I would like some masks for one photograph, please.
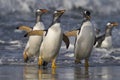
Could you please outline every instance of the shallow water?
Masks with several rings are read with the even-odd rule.
[[[0,16],[0,79],[5,80],[16,80],[16,79],[20,80],[29,80],[29,76],[28,77],[27,79],[25,78],[24,71],[28,71],[28,74],[32,75],[35,80],[39,80],[39,78],[37,77],[43,76],[47,76],[45,75],[48,74],[48,78],[55,80],[55,79],[60,80],[63,78],[63,80],[78,80],[76,79],[91,80],[95,79],[98,80],[118,80],[119,73],[120,59],[120,43],[119,45],[120,39],[120,28],[119,26],[113,29],[112,34],[113,45],[111,49],[107,49],[95,48],[93,50],[89,61],[90,65],[90,68],[85,72],[83,67],[84,61],[81,62],[83,63],[76,66],[74,63],[74,46],[75,38],[71,37],[70,40],[71,43],[69,48],[65,50],[65,44],[63,43],[60,50],[59,55],[57,59],[57,64],[60,68],[56,68],[56,73],[54,74],[51,73],[52,71],[49,64],[47,70],[43,70],[43,74],[38,75],[37,60],[36,58],[34,61],[34,58],[30,60],[31,61],[26,64],[23,60],[22,53],[27,42],[28,38],[23,37],[25,33],[26,32],[16,30],[16,26],[17,27],[21,25],[26,25],[32,27],[35,23],[35,17],[34,13],[37,8],[46,8],[52,11],[50,11],[50,12],[43,16],[43,21],[47,30],[51,22],[52,18],[52,12],[53,10],[58,9],[66,9],[66,10],[65,14],[61,17],[61,22],[62,26],[61,26],[64,31],[67,31],[79,28],[82,20],[82,18],[80,15],[80,10],[79,10],[81,6],[91,10],[92,17],[92,21],[96,27],[100,28],[102,32],[104,32],[105,26],[108,21],[115,21],[119,23],[120,23],[120,19],[119,14],[120,10],[118,4],[119,6],[120,1],[118,0],[117,0],[113,2],[109,0],[105,1],[106,0],[95,0],[91,1],[95,4],[92,4],[90,0],[87,1],[81,0],[82,1],[76,0],[76,2],[72,0],[66,1],[68,0],[63,0],[59,2],[59,0],[52,0],[44,2],[43,0],[31,0],[27,0],[21,1],[23,0],[1,0],[0,3],[0,11],[1,9]],[[31,74],[31,70],[32,68],[35,72]],[[110,3],[114,3],[111,6]],[[67,2],[68,6],[65,5]],[[9,3],[7,5],[6,1]],[[14,74],[11,74],[11,70],[12,72]],[[28,70],[30,69],[30,73]],[[81,72],[77,72],[77,70],[79,71]],[[55,4],[56,2],[56,5],[52,5]],[[81,75],[82,73],[82,76],[78,76]],[[44,6],[47,5],[46,7]]]
[[[120,67],[118,66],[111,66],[107,67],[109,66],[95,67],[90,67],[87,69],[86,69],[83,67],[78,66],[72,67],[59,67],[55,69],[48,68],[46,69],[38,69],[38,67],[36,66],[21,66],[15,65],[17,66],[9,65],[2,65],[4,66],[0,66],[0,79],[3,80],[119,80],[119,75],[120,77],[119,71],[120,73]]]

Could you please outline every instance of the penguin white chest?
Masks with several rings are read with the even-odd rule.
[[[107,36],[109,37],[105,37],[105,38],[101,45],[102,48],[110,48],[112,45],[112,40],[111,36]]]
[[[63,34],[61,28],[60,29],[60,25],[61,24],[57,23],[55,24],[51,27],[49,28],[46,36],[42,44],[41,49],[41,54],[40,54],[44,60],[48,62],[52,59],[55,58],[55,57],[58,53],[61,45],[62,39],[63,36],[61,35]]]
[[[86,24],[85,22],[81,28],[81,30],[78,36],[77,37],[75,48],[75,56],[80,59],[83,59],[89,57],[90,54],[93,47],[95,36],[94,30],[92,24],[90,22],[86,22]]]
[[[29,47],[28,51],[29,55],[34,55],[39,53],[39,49],[41,45],[43,38],[42,36],[30,36],[29,39]],[[33,29],[34,30],[43,30],[44,28],[44,26],[42,22],[38,22],[38,24],[37,22]]]

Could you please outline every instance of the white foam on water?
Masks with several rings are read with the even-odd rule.
[[[24,31],[15,29],[14,32],[21,33]]]
[[[103,15],[104,14],[110,14],[116,12],[120,12],[120,6],[119,8],[120,1],[118,0],[46,0],[48,1],[40,0],[0,0],[0,6],[1,14],[3,14],[11,12],[16,12],[16,11],[24,13],[24,12],[26,13],[30,13],[32,9],[33,10],[36,10],[38,8],[44,8],[48,9],[52,8],[59,9],[63,9],[70,10],[74,8],[74,7],[76,8],[83,7],[91,10],[95,12],[99,13]]]
[[[0,43],[4,44],[5,42],[6,41],[0,40]]]
[[[105,63],[106,59],[108,62],[111,62],[120,60],[120,48],[114,48],[108,49],[98,48],[94,48],[92,52],[92,54],[91,59],[92,57],[93,62],[104,63]],[[117,55],[119,56],[114,56]],[[117,51],[117,52],[116,53],[116,51]]]

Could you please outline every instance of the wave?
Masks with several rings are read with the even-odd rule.
[[[72,10],[74,8],[78,8],[83,7],[87,9],[89,9],[96,13],[106,14],[118,13],[120,10],[120,6],[119,8],[120,1],[118,0],[46,0],[48,1],[42,0],[0,0],[0,10],[1,10],[0,14],[5,15],[3,14],[14,13],[18,12],[21,13],[30,13],[39,8],[43,8],[50,9],[52,8],[57,9],[61,9]]]

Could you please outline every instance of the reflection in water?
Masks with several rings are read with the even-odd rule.
[[[101,67],[89,67],[89,69],[85,69],[84,67],[77,66],[71,67],[64,66],[66,67],[59,67],[55,69],[57,70],[53,69],[53,71],[51,68],[45,69],[38,69],[38,67],[34,66],[26,66],[22,67],[24,66],[6,65],[1,65],[0,68],[0,80],[120,80],[120,66],[111,66],[107,67],[109,66]]]
[[[80,80],[78,79],[83,80],[81,79],[85,80],[88,80],[89,78],[89,67],[86,68],[82,67],[84,68],[76,67],[74,69],[74,80]]]
[[[24,80],[56,80],[56,70],[54,69],[49,68],[51,69],[47,68],[49,69],[45,68],[47,69],[40,68],[42,69],[38,69],[38,67],[34,66],[25,66],[24,69]]]
[[[34,66],[26,66],[25,65],[24,69],[23,73],[24,71],[24,77],[23,75],[24,79],[25,80],[38,80],[38,67]]]
[[[56,69],[39,69],[39,80],[57,80],[56,77]]]
[[[89,72],[88,68],[83,68],[85,67],[80,68],[78,65],[78,67],[70,68],[72,67],[66,68],[67,67],[62,68],[58,68],[54,69],[48,68],[44,69],[42,68],[38,69],[38,67],[34,66],[25,66],[24,69],[24,80],[80,80],[78,79],[83,80],[81,79],[88,80],[89,78]]]
[[[115,67],[116,68],[112,67],[92,67],[86,68],[78,66],[72,67],[59,67],[55,69],[47,68],[46,69],[40,68],[39,70],[37,66],[26,66],[25,65],[24,70],[23,76],[24,80],[95,80],[93,79],[98,80],[119,80],[120,73],[119,75],[120,69]],[[89,71],[90,69],[90,73]]]
[[[94,79],[99,80],[120,80],[120,69],[118,67],[120,66],[116,67],[112,66],[113,67],[108,66],[110,67],[106,66],[108,67],[97,67],[93,68],[92,72],[93,70],[92,74],[94,74],[91,76],[94,76]]]
[[[84,68],[84,67],[81,68],[80,66],[72,68],[70,67],[63,67],[59,68],[61,67],[55,69],[47,68],[43,69],[43,68],[38,69],[38,67],[34,66],[25,66],[24,69],[24,80],[83,80],[81,79],[86,80],[90,79],[89,76],[89,72],[88,68]]]

